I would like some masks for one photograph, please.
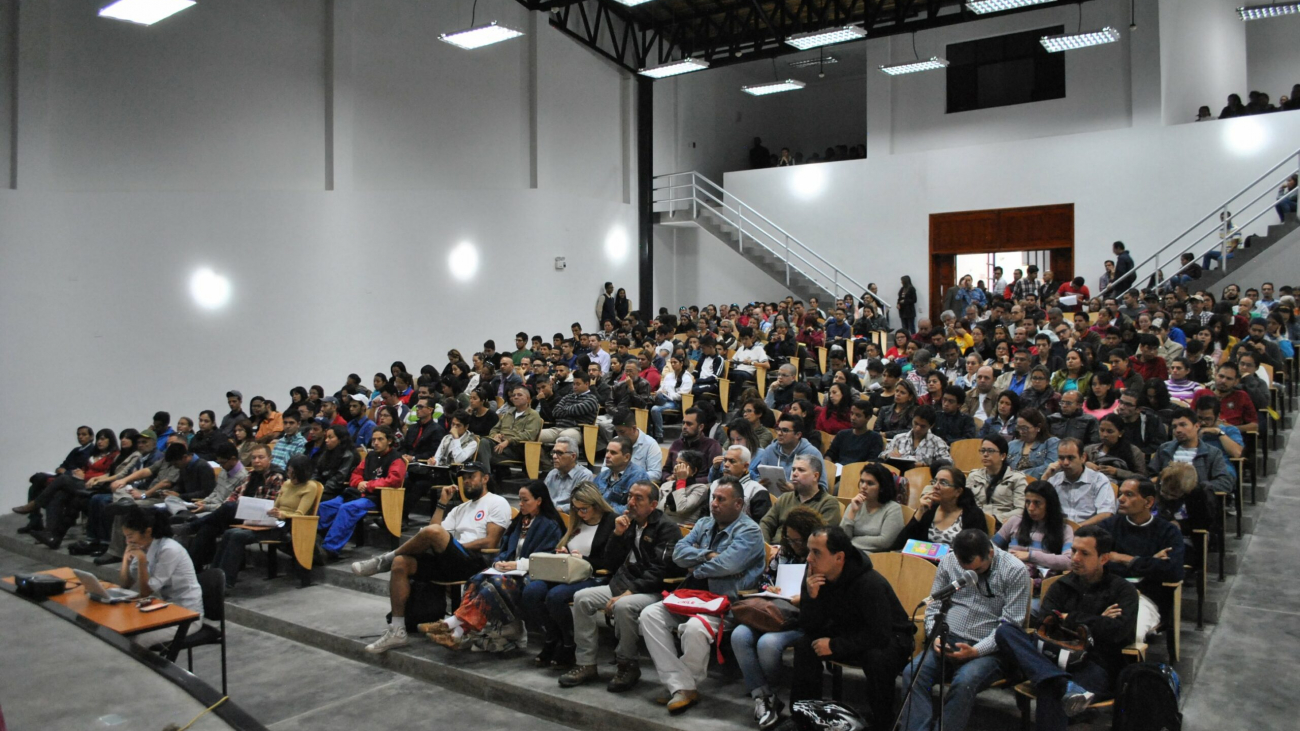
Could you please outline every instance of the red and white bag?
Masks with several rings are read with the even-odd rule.
[[[663,591],[663,602],[665,609],[676,615],[699,618],[716,645],[717,661],[722,665],[725,661],[722,653],[721,644],[724,624],[723,619],[730,609],[730,601],[728,597],[701,590],[681,589],[671,592]],[[719,617],[719,625],[716,632],[708,621],[703,619],[701,615]]]

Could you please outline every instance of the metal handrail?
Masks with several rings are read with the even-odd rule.
[[[1131,271],[1131,282],[1126,285],[1130,288],[1136,285],[1141,269],[1153,261],[1157,262],[1152,275],[1173,263],[1211,234],[1219,230],[1217,223],[1214,229],[1205,233],[1189,245],[1184,245],[1174,254],[1175,258],[1167,259],[1162,266],[1158,261],[1167,250],[1209,221],[1215,218],[1232,204],[1286,165],[1293,159],[1297,159],[1297,170],[1289,172],[1287,177],[1294,172],[1300,171],[1300,148],[1285,157],[1253,181],[1228,198],[1224,203],[1213,209],[1202,218],[1134,267]],[[1226,270],[1227,266],[1226,251],[1226,241],[1231,238],[1231,234],[1241,231],[1245,226],[1237,226],[1230,230],[1222,242],[1211,248],[1223,248],[1224,251],[1219,264]],[[1130,276],[1126,274],[1110,284],[1097,295],[1103,297],[1113,292],[1120,281],[1129,280]],[[1245,204],[1247,208],[1257,203],[1267,194],[1277,189],[1276,183]],[[1157,280],[1156,287],[1166,282],[1167,278]],[[1188,267],[1180,267],[1176,275]],[[1258,219],[1258,214],[1246,225]]]
[[[785,263],[787,284],[792,269],[821,286],[827,284],[834,297],[839,298],[841,288],[856,299],[859,291],[868,294],[887,311],[891,308],[884,300],[807,245],[749,205],[717,184],[695,171],[684,171],[655,176],[656,186],[652,193],[668,191],[668,198],[653,200],[653,204],[668,204],[670,214],[677,210],[676,203],[690,202],[693,208],[701,204],[712,206],[710,201],[731,215],[723,214],[723,219],[736,227],[740,235],[740,245],[743,252],[745,236]],[[689,188],[690,197],[678,197],[675,191],[680,188]],[[672,179],[689,176],[690,182],[673,184]],[[792,256],[805,266],[792,265]],[[701,183],[705,184],[721,194],[721,198]],[[805,257],[804,252],[816,259],[816,263]],[[772,245],[765,244],[761,237],[765,237]],[[762,223],[751,218],[747,213],[760,219]],[[818,274],[823,282],[808,272]],[[830,269],[829,274],[818,263]]]

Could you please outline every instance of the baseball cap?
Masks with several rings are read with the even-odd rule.
[[[460,472],[462,474],[479,473],[487,473],[488,471],[484,465],[480,462],[474,461],[470,461],[461,465]]]
[[[140,432],[139,436],[153,439],[157,439],[157,434],[151,429],[145,429]]]
[[[243,398],[242,392],[235,390],[227,391],[226,396],[228,398],[233,397],[238,398],[242,400]]]

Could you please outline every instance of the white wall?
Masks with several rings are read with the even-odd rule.
[[[1195,121],[1198,107],[1225,100],[1228,93],[1241,93],[1246,83],[1246,28],[1233,9],[1241,4],[1236,0],[1160,0],[1160,18],[1163,118],[1166,125]]]
[[[12,504],[30,472],[52,468],[70,447],[75,425],[143,428],[155,409],[193,417],[204,407],[219,410],[230,387],[286,402],[289,387],[317,383],[337,389],[348,372],[386,371],[391,360],[442,365],[446,349],[475,352],[488,337],[507,347],[518,329],[549,335],[576,320],[589,322],[599,284],[610,279],[637,298],[634,157],[629,154],[633,108],[625,76],[510,2],[480,3],[479,16],[527,29],[528,37],[470,54],[435,40],[446,27],[442,4],[396,0],[320,0],[204,2],[150,29],[95,18],[98,3],[87,0],[22,0],[18,190],[0,190],[0,377],[17,385],[15,408],[51,416],[0,427],[0,498]],[[218,313],[197,309],[188,292],[189,275],[205,265],[233,281],[232,303]],[[467,283],[450,278],[447,251],[462,240],[474,243],[480,255],[479,273]],[[555,256],[567,257],[567,271],[554,271]],[[325,190],[332,160],[335,190]]]
[[[1277,104],[1283,94],[1290,95],[1293,85],[1300,83],[1300,45],[1295,40],[1300,37],[1300,15],[1290,15],[1267,20],[1245,23],[1247,56],[1247,75],[1248,89],[1262,91],[1269,94],[1273,103]],[[1211,107],[1216,116],[1226,102],[1226,98],[1213,100]],[[1239,92],[1244,102],[1248,100],[1243,90]]]
[[[746,304],[753,301],[774,301],[789,295],[791,290],[695,225],[679,226],[655,226],[655,303],[674,312],[681,306],[727,303]]]
[[[1113,241],[1125,240],[1139,262],[1294,150],[1300,131],[1300,114],[1277,114],[1258,117],[1165,127],[1146,127],[890,156],[816,166],[727,173],[724,186],[842,268],[862,284],[876,280],[887,297],[896,291],[899,276],[910,273],[920,292],[922,307],[928,302],[928,222],[931,213],[1065,203],[1075,204],[1076,272],[1094,284]],[[809,198],[798,195],[801,177],[814,170],[822,177],[820,193]],[[1253,153],[1237,152],[1243,136],[1256,142]]]

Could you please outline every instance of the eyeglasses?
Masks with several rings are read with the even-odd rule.
[[[790,428],[786,428],[778,427],[776,430],[777,433],[784,434],[793,433],[794,430]]]
[[[982,448],[977,451],[981,455],[986,455],[990,456],[1001,452],[995,448]]]
[[[552,450],[550,454],[554,457],[558,457],[565,456],[571,454],[564,450]]]
[[[930,485],[950,488],[954,487],[953,483],[947,480],[939,478],[935,478]]]
[[[573,504],[574,511],[580,514],[584,514],[590,512],[594,508],[591,506],[584,506]]]

